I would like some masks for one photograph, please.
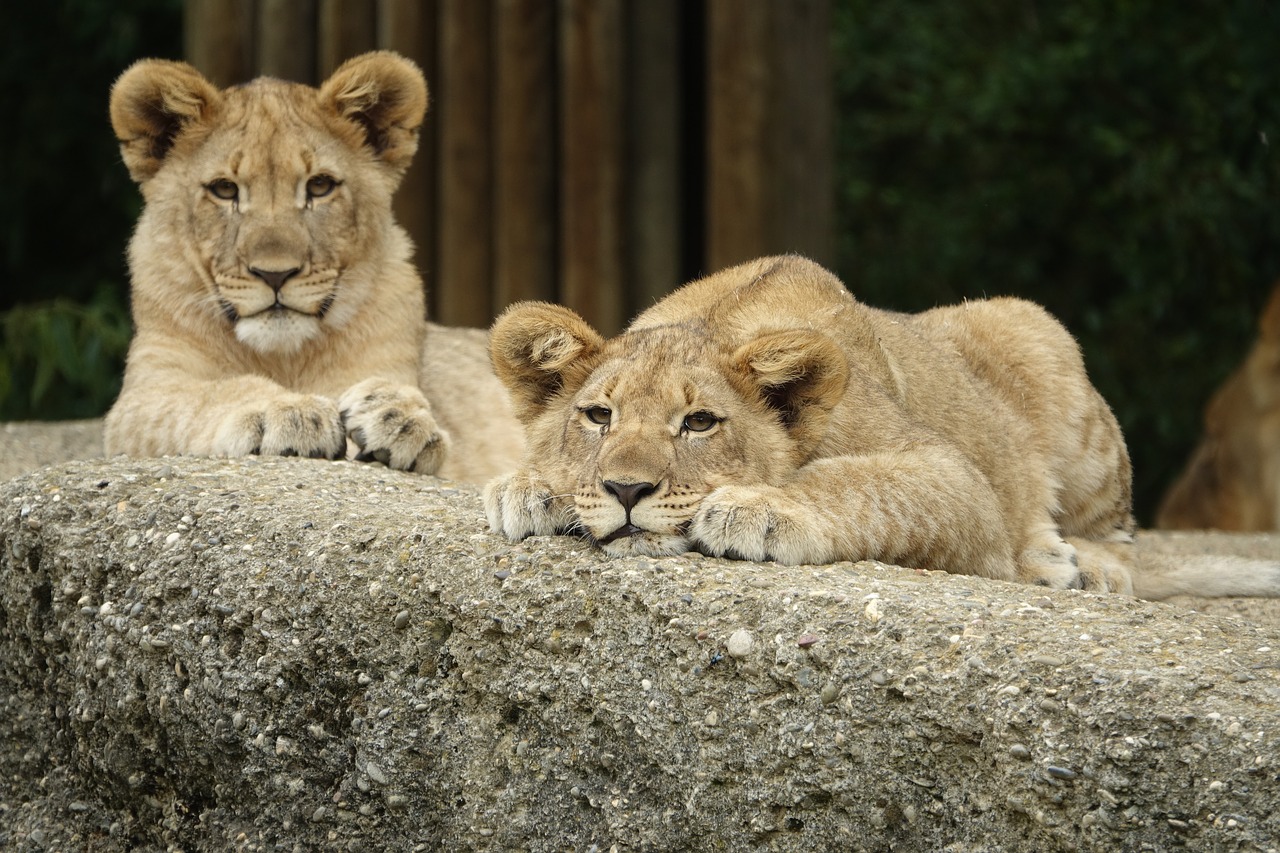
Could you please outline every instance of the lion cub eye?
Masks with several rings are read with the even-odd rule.
[[[306,192],[309,199],[321,198],[327,196],[333,192],[338,185],[338,181],[331,176],[323,174],[310,177],[306,183]]]
[[[582,410],[583,414],[591,423],[602,426],[607,426],[611,420],[611,411],[607,408],[599,406],[591,406]]]
[[[684,430],[691,432],[706,432],[720,422],[720,418],[707,412],[694,412],[685,417],[682,425]]]
[[[234,182],[228,179],[218,179],[206,185],[208,192],[216,198],[225,201],[235,201],[238,197],[238,185]]]

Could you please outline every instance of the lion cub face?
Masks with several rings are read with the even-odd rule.
[[[494,326],[490,343],[496,372],[512,393],[526,428],[530,465],[544,482],[551,500],[571,501],[571,518],[611,555],[671,555],[689,550],[688,528],[704,498],[723,485],[776,484],[806,458],[810,436],[844,387],[844,359],[826,337],[789,332],[770,335],[735,349],[686,328],[657,328],[631,332],[607,342],[569,309],[540,303],[523,303],[508,310]],[[820,373],[827,377],[819,406],[812,380]],[[821,372],[799,364],[817,358],[823,362]]]
[[[700,352],[686,346],[674,350],[669,336],[650,332],[619,341],[579,391],[558,408],[564,426],[559,456],[563,461],[562,483],[571,489],[579,521],[606,551],[615,554],[674,554],[688,550],[687,527],[702,500],[718,486],[731,482],[760,482],[771,478],[777,456],[789,457],[790,441],[774,416],[747,393],[746,382],[723,369],[724,355],[706,341]]]
[[[266,78],[221,92],[186,64],[149,60],[129,68],[113,88],[110,116],[132,175],[142,186],[147,205],[135,236],[134,256],[168,245],[173,256],[167,299],[201,303],[205,310],[221,314],[241,343],[263,354],[290,354],[322,335],[325,326],[341,327],[359,310],[376,278],[375,260],[387,255],[386,241],[399,233],[391,227],[390,198],[416,147],[416,131],[426,107],[425,83],[414,65],[390,54],[371,54],[346,64],[318,89]]]

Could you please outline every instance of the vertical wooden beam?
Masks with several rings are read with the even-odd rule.
[[[618,330],[624,321],[619,219],[621,212],[620,185],[621,143],[620,96],[621,61],[620,0],[561,0],[561,222],[562,300],[607,335]]]
[[[695,224],[687,206],[688,197],[698,190],[682,187],[687,150],[682,143],[686,65],[683,61],[684,21],[680,0],[648,0],[625,5],[625,93],[623,98],[624,156],[624,186],[623,253],[627,316],[634,316],[681,283],[685,229]]]
[[[257,74],[313,85],[317,83],[316,68],[316,15],[315,0],[258,0]]]
[[[803,252],[820,261],[830,261],[832,240],[832,108],[829,48],[830,0],[708,0],[707,251],[709,268],[716,269],[761,255],[789,251]]]
[[[494,241],[495,309],[499,310],[512,302],[523,299],[556,299],[555,114],[555,6],[545,0],[497,0],[495,56],[496,78],[494,105]]]
[[[776,165],[772,197],[774,243],[769,251],[796,251],[824,264],[834,263],[834,97],[830,49],[831,19],[830,0],[790,0],[776,13],[774,30],[777,70],[775,102],[771,106],[771,115],[776,118],[769,156]]]
[[[421,274],[428,293],[428,304],[432,304],[435,289],[437,165],[439,123],[436,119],[436,64],[438,26],[437,5],[436,0],[379,0],[377,12],[377,46],[398,52],[418,63],[428,81],[429,107],[420,133],[418,151],[394,199],[394,209],[397,220],[408,233],[415,246],[415,262]]]
[[[435,289],[438,320],[453,325],[487,326],[492,316],[492,130],[491,109],[492,87],[492,5],[474,0],[440,0],[441,35],[437,117],[440,129],[439,186],[439,253]]]
[[[183,30],[184,40],[184,52],[186,59],[217,86],[224,87],[245,82],[254,76],[253,49],[254,0],[190,0],[184,6]]]
[[[343,61],[361,53],[374,49],[376,45],[376,0],[319,0],[318,17],[318,79],[322,80],[328,77]]]
[[[771,64],[769,60],[773,0],[708,0],[707,65],[708,106],[707,125],[707,202],[706,245],[708,272],[769,252],[767,173],[776,166],[768,161],[770,120],[785,121],[785,116],[770,114]]]

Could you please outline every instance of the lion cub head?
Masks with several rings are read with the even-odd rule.
[[[788,478],[818,448],[831,411],[842,395],[849,375],[846,360],[836,343],[821,333],[799,330],[766,332],[745,343],[726,342],[703,328],[683,325],[634,330],[607,342],[570,309],[543,303],[520,303],[507,310],[493,326],[490,348],[496,372],[511,392],[527,434],[529,465],[545,482],[554,498],[570,498],[577,523],[611,554],[671,555],[689,550],[688,527],[703,499],[718,487],[734,484],[777,484]]]
[[[417,147],[417,133],[427,105],[426,83],[416,66],[393,53],[365,54],[344,64],[318,89],[268,78],[220,91],[186,63],[146,59],[130,67],[114,85],[109,111],[125,162],[147,201],[130,249],[136,299],[152,300],[173,316],[219,314],[240,342],[263,354],[289,354],[354,316],[378,278],[379,262],[389,256],[409,256],[408,240],[392,222],[390,199]]]

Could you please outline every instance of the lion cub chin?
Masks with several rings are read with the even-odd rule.
[[[523,448],[506,393],[487,365],[487,339],[482,332],[428,326],[421,280],[410,261],[411,243],[392,218],[391,197],[412,158],[427,103],[426,83],[415,64],[390,52],[375,52],[349,60],[318,88],[265,78],[220,91],[188,64],[156,60],[139,61],[121,76],[111,92],[110,118],[132,177],[140,184],[146,203],[129,248],[135,332],[120,396],[106,419],[105,443],[109,453],[235,455],[254,453],[382,461],[390,467],[480,482],[515,465]]]
[[[693,549],[709,554],[793,564],[868,559],[1062,588],[1076,587],[1162,597],[1191,587],[1205,594],[1280,594],[1280,568],[1272,564],[1159,566],[1135,573],[1129,459],[1117,422],[1087,378],[1079,349],[1070,334],[1042,308],[1022,300],[997,298],[903,316],[858,304],[833,275],[806,259],[789,256],[760,259],[688,284],[643,313],[621,336],[606,341],[569,309],[543,303],[515,304],[496,321],[491,333],[491,358],[525,425],[528,450],[522,469],[490,482],[484,493],[490,527],[512,539],[563,532],[586,534],[611,555],[670,555]]]

